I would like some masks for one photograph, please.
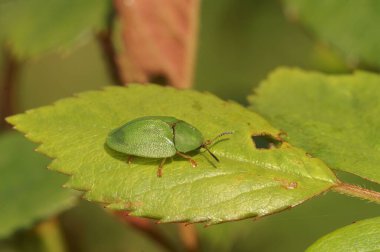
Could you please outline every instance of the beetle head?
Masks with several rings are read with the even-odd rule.
[[[206,149],[209,154],[218,162],[219,162],[219,159],[209,150],[208,146],[212,145],[216,140],[225,135],[233,134],[233,132],[231,131],[229,132],[224,132],[218,135],[212,139],[211,140],[207,140],[201,145],[201,149],[202,148]]]

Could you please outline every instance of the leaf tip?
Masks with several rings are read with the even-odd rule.
[[[18,121],[20,116],[22,116],[22,114],[17,114],[15,115],[9,116],[5,118],[5,121],[14,126],[16,126],[17,122]]]

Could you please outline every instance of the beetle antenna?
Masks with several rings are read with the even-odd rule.
[[[202,145],[204,146],[211,145],[216,140],[221,137],[225,135],[233,134],[235,132],[231,131],[227,131],[229,132],[225,132],[221,133],[212,139],[210,140],[206,140],[204,144]]]
[[[208,149],[206,145],[204,145],[203,148],[205,148],[210,155],[218,162],[219,162],[219,159]]]
[[[231,134],[235,133],[231,131],[228,132],[225,132],[221,133],[212,139],[211,140],[207,140],[203,143],[201,147],[205,148],[210,155],[218,162],[219,162],[219,159],[211,152],[207,146],[212,144],[216,140],[221,137],[225,135]]]

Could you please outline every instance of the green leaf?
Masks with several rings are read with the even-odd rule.
[[[34,222],[40,219],[45,218],[58,213],[72,206],[75,202],[76,197],[74,193],[59,187],[65,180],[65,176],[48,172],[46,168],[50,159],[32,152],[35,145],[26,140],[23,136],[12,132],[13,133],[5,133],[0,136],[0,170],[1,174],[0,193],[0,238],[4,238],[20,228],[24,228],[29,226]]]
[[[131,215],[155,218],[163,222],[183,221],[216,223],[244,218],[264,216],[296,205],[311,197],[324,191],[337,183],[335,176],[320,160],[309,158],[302,150],[295,148],[284,142],[280,147],[269,149],[257,149],[251,139],[252,135],[266,135],[279,140],[280,131],[275,129],[259,116],[236,104],[223,101],[209,94],[204,94],[194,91],[180,91],[170,88],[155,86],[131,85],[127,88],[119,87],[110,87],[103,91],[81,93],[77,98],[64,99],[51,106],[44,107],[11,117],[9,121],[26,134],[31,140],[42,143],[38,150],[52,157],[56,158],[50,166],[53,170],[72,175],[66,187],[86,191],[85,196],[88,200],[105,203],[109,208],[132,211]],[[213,160],[207,152],[191,153],[198,164],[198,168],[192,168],[189,162],[178,156],[165,164],[162,178],[157,178],[156,171],[161,160],[157,159],[135,158],[131,164],[127,164],[127,156],[110,150],[105,145],[106,137],[111,130],[135,118],[150,115],[169,115],[187,121],[202,131],[207,139],[225,131],[235,131],[233,135],[214,145],[211,149],[220,159],[220,164]]]
[[[380,36],[378,26],[380,22],[380,3],[375,0],[350,1],[342,0],[321,0],[317,1],[297,0],[286,0],[287,13],[300,20],[306,27],[310,29],[323,41],[328,43],[341,50],[352,64],[359,60],[378,67],[380,66],[380,57],[378,57],[380,50]]]
[[[40,0],[17,0],[7,1],[4,0],[0,2],[0,38],[6,41],[11,47],[16,55],[20,57],[26,57],[35,56],[41,53],[54,50],[66,50],[79,43],[83,43],[91,37],[95,31],[99,30],[104,26],[106,19],[111,7],[111,2],[102,0],[84,0],[80,1],[70,0],[52,0],[48,1]]]
[[[380,183],[380,171],[378,167],[380,160],[379,152],[380,148],[380,135],[379,131],[380,123],[380,102],[380,79],[379,75],[362,72],[356,72],[351,75],[326,75],[314,72],[307,72],[296,69],[277,69],[255,91],[254,95],[249,98],[252,109],[266,116],[273,125],[284,130],[288,133],[288,139],[291,143],[304,149],[313,155],[325,161],[332,168],[352,173],[373,181]]]
[[[66,234],[67,246],[72,251],[90,252],[131,251],[168,252],[160,246],[144,232],[139,232],[134,228],[109,213],[99,206],[85,201],[80,201],[80,204],[61,215],[60,221],[62,230]],[[169,230],[163,230],[174,226],[168,225],[158,225],[159,232],[164,233]],[[171,230],[171,239],[175,234],[175,230]]]
[[[316,252],[321,251],[325,252],[332,251],[337,252],[344,251],[380,251],[380,216],[375,218],[363,220],[339,229],[333,232],[328,234],[320,239],[307,249],[307,252]]]
[[[315,65],[312,58],[315,52],[314,41],[296,26],[287,21],[283,14],[281,1],[254,1],[220,0],[216,1],[202,1],[200,15],[201,27],[199,31],[197,60],[194,81],[194,86],[199,90],[209,91],[225,99],[232,99],[246,105],[246,97],[253,85],[259,83],[272,69],[281,65],[296,65],[302,67],[327,69],[324,64]]]

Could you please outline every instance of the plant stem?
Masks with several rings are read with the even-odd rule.
[[[10,125],[6,123],[4,119],[8,116],[15,113],[14,103],[16,84],[18,80],[18,76],[20,71],[20,63],[5,46],[3,49],[3,59],[4,63],[3,72],[3,77],[1,82],[0,99],[0,128],[4,129],[5,128],[10,128]]]
[[[380,192],[374,191],[360,187],[360,186],[349,184],[343,183],[341,183],[331,189],[337,192],[351,196],[357,197],[359,198],[368,200],[380,204]]]
[[[186,250],[186,251],[190,252],[194,252],[199,251],[199,243],[198,238],[197,231],[194,225],[193,224],[189,224],[179,223],[178,226],[180,236]]]
[[[119,73],[118,66],[116,60],[116,50],[113,43],[112,39],[113,33],[113,25],[114,21],[115,13],[114,9],[111,7],[109,14],[107,18],[107,23],[106,28],[102,31],[99,32],[96,37],[101,49],[108,68],[109,73],[115,85],[123,85],[123,82]]]
[[[65,245],[59,225],[59,221],[58,220],[54,218],[44,222],[37,226],[37,227],[36,231],[42,242],[44,246],[44,251],[51,252],[63,252],[67,251]]]
[[[104,59],[105,59],[110,75],[114,83],[114,84],[122,86],[123,82],[120,77],[118,72],[118,68],[116,62],[116,53],[112,40],[112,31],[107,29],[107,30],[102,31],[97,34],[97,39],[102,50]]]
[[[129,225],[143,233],[151,239],[160,245],[168,251],[173,252],[178,251],[175,247],[160,231],[155,224],[152,223],[152,221],[138,217],[128,216],[128,212],[124,211],[116,212],[115,212],[121,219]]]

